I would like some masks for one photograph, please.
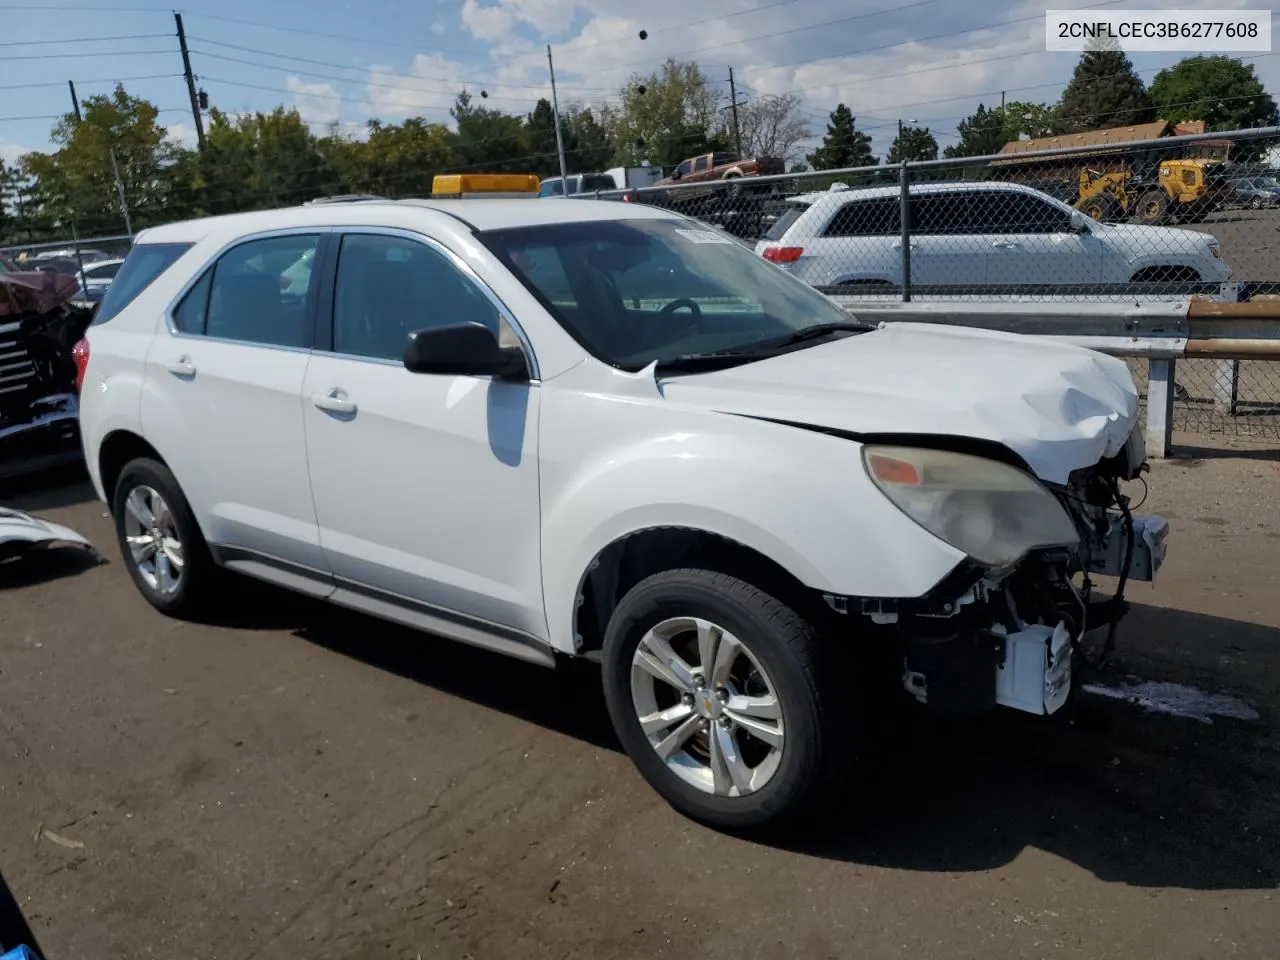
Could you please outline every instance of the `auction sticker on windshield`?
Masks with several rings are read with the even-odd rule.
[[[728,244],[732,245],[735,241],[728,237],[711,231],[686,229],[676,229],[676,233],[695,243],[715,243]]]

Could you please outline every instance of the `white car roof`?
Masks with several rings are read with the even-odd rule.
[[[986,191],[1029,193],[1052,199],[1045,194],[1024,185],[1011,182],[966,180],[958,181],[911,183],[909,193],[913,195],[941,194],[979,189]],[[900,195],[901,189],[898,184],[878,186],[850,186],[846,189],[813,192],[792,197],[789,201],[811,205],[824,200],[841,203],[856,199],[875,199]]]
[[[589,221],[652,219],[688,219],[669,211],[648,205],[605,200],[522,198],[518,199],[386,200],[365,200],[317,204],[183,221],[146,229],[137,236],[138,243],[195,243],[215,234],[231,237],[299,227],[387,226],[409,229],[442,215],[451,216],[477,230],[486,230]]]

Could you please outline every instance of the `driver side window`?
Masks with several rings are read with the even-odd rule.
[[[411,331],[472,321],[482,322],[502,338],[505,324],[493,303],[448,257],[423,243],[396,236],[372,234],[350,234],[343,238],[337,267],[333,323],[333,351],[343,355],[401,361]]]

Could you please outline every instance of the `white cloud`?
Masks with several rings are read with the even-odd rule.
[[[511,12],[501,4],[485,7],[476,0],[465,0],[461,12],[461,19],[464,27],[475,37],[482,40],[496,40],[512,29],[515,19]]]
[[[0,160],[9,165],[15,165],[17,161],[22,155],[33,152],[34,148],[26,147],[3,138],[0,138]]]
[[[579,5],[578,0],[498,0],[494,4],[482,6],[480,0],[464,0],[461,15],[463,25],[476,39],[491,40],[504,36],[519,22],[531,27],[542,37],[552,37],[563,33],[572,26],[575,13]]]
[[[294,96],[293,104],[304,121],[310,124],[324,125],[334,123],[340,118],[342,99],[336,88],[329,83],[305,82],[291,74],[285,83]]]
[[[416,54],[408,74],[383,66],[371,67],[367,84],[368,102],[364,107],[371,116],[393,118],[419,116],[442,122],[448,122],[448,110],[453,104],[458,92],[466,87],[466,75],[477,72],[477,67],[468,67],[439,53]]]
[[[166,128],[168,139],[187,149],[195,149],[198,142],[196,131],[193,122],[182,121],[168,124]]]

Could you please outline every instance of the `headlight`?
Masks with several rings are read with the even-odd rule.
[[[1080,535],[1066,511],[1053,495],[1034,478],[1009,465],[976,456],[920,448],[869,446],[863,448],[864,463],[871,480],[900,510],[925,529],[984,565],[998,568],[1014,563],[1033,548],[1077,545]]]
[[[1209,251],[1213,257],[1221,259],[1220,246],[1218,243],[1210,243],[1208,246]]]

